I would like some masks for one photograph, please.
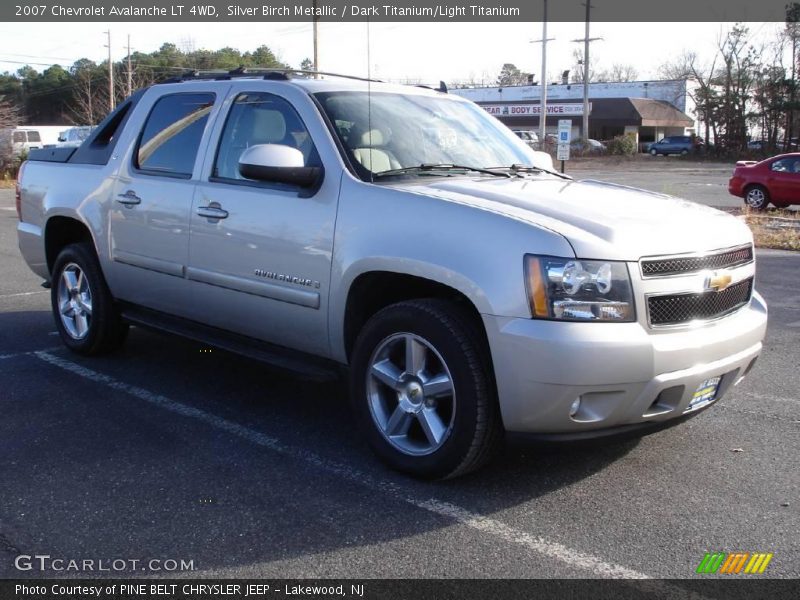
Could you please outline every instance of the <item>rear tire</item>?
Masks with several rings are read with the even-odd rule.
[[[52,273],[51,290],[51,303],[56,326],[63,342],[70,350],[83,355],[98,355],[114,351],[123,344],[129,328],[122,320],[104,278],[93,247],[87,243],[77,243],[66,246],[57,257]]]
[[[390,467],[420,478],[431,479],[456,477],[479,468],[491,458],[503,435],[490,360],[484,341],[473,318],[457,304],[437,299],[425,299],[398,303],[385,308],[373,316],[362,329],[355,343],[351,363],[351,399],[358,424],[375,453]]]
[[[684,148],[680,153],[681,156],[685,156],[688,155],[689,151],[688,150]]]
[[[761,211],[766,209],[770,202],[770,198],[768,190],[762,186],[758,185],[754,185],[748,187],[745,191],[744,203],[751,209]]]

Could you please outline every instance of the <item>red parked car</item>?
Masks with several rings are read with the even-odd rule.
[[[743,198],[746,205],[754,210],[764,210],[771,203],[777,207],[782,208],[794,204],[800,204],[800,153],[791,153],[772,157],[761,162],[743,161],[737,162],[733,175],[729,182],[729,192],[733,195]]]

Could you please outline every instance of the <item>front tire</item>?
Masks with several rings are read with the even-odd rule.
[[[746,205],[751,209],[759,211],[762,211],[766,209],[770,202],[769,192],[763,187],[758,185],[754,185],[747,188],[744,200]]]
[[[128,326],[122,321],[104,278],[93,247],[85,242],[66,246],[57,257],[52,273],[51,302],[55,323],[64,344],[74,352],[84,355],[96,355],[110,352],[121,346],[127,336]]]
[[[652,156],[656,156],[658,155],[658,151],[656,149],[652,149],[651,148],[650,153]]]
[[[502,436],[502,432],[489,356],[478,327],[469,314],[456,304],[438,299],[404,301],[385,308],[373,316],[364,327],[356,340],[351,363],[351,399],[359,426],[376,454],[390,467],[417,477],[430,479],[455,477],[477,469],[490,459]]]

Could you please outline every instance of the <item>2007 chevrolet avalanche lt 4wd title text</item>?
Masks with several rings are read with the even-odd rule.
[[[453,477],[483,465],[506,432],[560,441],[652,430],[710,406],[742,378],[755,363],[766,328],[767,308],[753,287],[755,269],[752,236],[746,225],[726,214],[679,199],[595,181],[578,182],[550,170],[548,163],[477,105],[436,90],[341,78],[307,78],[288,73],[188,77],[139,91],[107,117],[81,147],[34,151],[18,181],[19,246],[30,268],[52,285],[52,309],[63,341],[71,350],[89,355],[113,350],[124,341],[129,322],[159,328],[314,374],[346,364],[354,416],[375,452],[392,467],[424,478]]]

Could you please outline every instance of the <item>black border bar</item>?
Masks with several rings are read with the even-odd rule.
[[[313,20],[313,0],[11,0],[0,3],[0,21],[19,22],[299,22]],[[318,13],[316,17],[322,22],[519,22],[537,22],[542,20],[544,0],[377,0],[317,0]],[[592,0],[591,20],[598,22],[784,22],[788,0]],[[548,10],[550,22],[576,22],[585,20],[585,0],[549,0]],[[670,42],[680,42],[680,28],[667,32],[654,32],[654,41],[665,33],[665,52],[669,52]]]
[[[315,598],[354,600],[400,599],[427,600],[483,600],[489,598],[517,599],[554,598],[591,598],[595,600],[640,600],[644,598],[746,600],[767,598],[771,600],[794,599],[800,597],[800,580],[765,579],[750,575],[732,575],[725,578],[700,577],[683,580],[593,580],[580,579],[520,580],[397,580],[376,579],[320,580],[146,579],[80,579],[0,580],[0,598],[26,600],[83,600],[87,599],[102,600],[160,599],[165,600],[291,600]]]

